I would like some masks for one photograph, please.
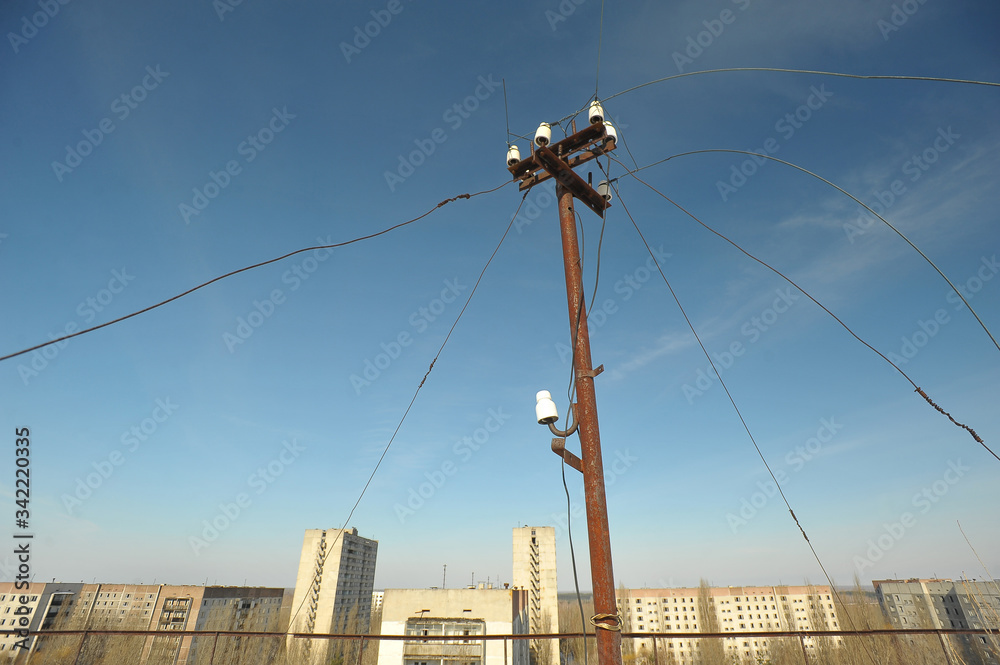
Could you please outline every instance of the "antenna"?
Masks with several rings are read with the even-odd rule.
[[[509,148],[511,145],[510,139],[509,120],[509,116],[507,104],[507,97],[505,84],[505,80],[506,79],[502,78],[503,93],[504,97],[505,111],[506,128],[507,134],[506,141]]]
[[[446,588],[446,575],[447,565],[445,564],[444,563],[443,568],[442,589]]]

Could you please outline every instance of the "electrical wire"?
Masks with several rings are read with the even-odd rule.
[[[503,94],[504,98],[505,114],[505,118],[507,137],[507,143],[509,149],[511,145],[510,139],[509,117],[506,88],[505,84],[505,80],[506,79],[502,78]]]
[[[462,194],[442,201],[433,208],[419,216],[374,233],[337,243],[307,247],[290,252],[283,255],[229,272],[202,283],[167,299],[107,322],[50,340],[0,357],[0,363],[30,352],[110,326],[161,307],[223,279],[280,261],[301,253],[323,249],[332,249],[345,246],[380,236],[423,219],[445,205],[461,199],[468,199],[496,191],[512,183],[508,181],[496,187],[478,192]]]
[[[599,82],[603,33],[603,23],[605,3],[604,0],[601,1],[601,10],[599,28],[598,53],[597,56],[597,64],[595,80],[595,87],[594,100],[598,100]]]
[[[567,528],[570,550],[574,583],[581,619],[581,631],[586,635],[586,627],[587,623],[582,601],[579,585],[572,534],[571,519],[572,519],[571,500],[565,473],[565,459],[561,456],[561,465],[562,481],[566,495],[567,509]],[[587,638],[583,637],[584,657],[584,664],[586,665],[590,662],[587,656]]]
[[[1000,83],[974,80],[934,77],[890,75],[863,75],[833,72],[779,68],[745,67],[725,68],[695,71],[673,75],[653,80],[624,90],[607,97],[605,101],[648,86],[675,79],[703,74],[727,72],[746,72],[750,71],[767,72],[794,73],[860,79],[887,80],[908,80],[959,83],[968,84],[1000,87]]]
[[[902,80],[959,83],[964,84],[1000,87],[1000,83],[996,82],[952,78],[896,75],[865,75],[844,73],[783,68],[742,67],[738,68],[725,68],[695,71],[673,75],[652,80],[626,89],[605,98],[604,102],[645,87],[670,80],[704,74],[730,72],[771,72],[818,75],[859,79],[884,80]],[[559,122],[575,117],[587,107],[584,107],[564,117]]]
[[[591,298],[588,308],[588,317],[593,311],[594,304],[596,300],[600,278],[601,259],[603,243],[607,221],[607,208],[601,218],[601,227],[598,242],[593,292]],[[600,169],[599,158],[597,158],[598,166]],[[605,169],[601,168],[602,173],[606,173]],[[610,171],[610,162],[607,170]]]
[[[481,271],[464,304],[437,351],[401,417],[346,519],[343,524],[345,529],[350,522],[356,509],[360,503],[403,425],[426,381],[474,296],[487,270],[503,244],[527,196],[526,191],[498,243]],[[289,627],[292,626],[295,618],[305,602],[307,595],[289,620]],[[328,552],[332,551],[338,539],[336,539]],[[322,558],[324,563],[327,555]]]
[[[908,374],[881,352],[859,336],[842,320],[797,283],[778,269],[749,252],[737,243],[715,229],[709,226],[698,217],[650,184],[642,180],[632,172],[630,176],[653,191],[703,227],[731,245],[749,258],[770,270],[789,283],[828,314],[848,332],[854,338],[875,353],[891,366],[898,371],[931,406],[945,415],[957,426],[964,429],[992,455],[1000,462],[1000,458],[971,427],[956,420],[947,412],[942,409],[914,382]],[[615,161],[624,167],[619,160]]]
[[[725,382],[715,364],[714,360],[706,349],[678,297],[665,275],[656,257],[626,205],[616,187],[612,186],[618,196],[620,204],[632,223],[672,296],[688,326],[719,380],[757,453],[772,479],[793,520],[801,533],[814,557],[830,586],[832,593],[837,597],[837,601],[845,608],[845,612],[852,629],[856,628],[831,578],[799,520],[792,509],[788,500],[780,484],[750,430],[748,425]],[[869,657],[875,665],[874,657],[868,652]]]
[[[905,235],[892,224],[856,197],[834,183],[811,171],[795,164],[772,156],[749,151],[730,149],[704,149],[675,154],[636,170],[642,170],[677,157],[707,153],[730,153],[741,154],[768,159],[789,166],[815,178],[829,185],[850,198],[875,216],[898,235],[928,263],[945,281],[952,288],[969,310],[994,344],[998,351],[1000,351],[1000,344],[961,292],[932,260]]]

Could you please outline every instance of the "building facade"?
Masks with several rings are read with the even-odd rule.
[[[138,630],[171,632],[197,630],[277,630],[284,589],[250,587],[46,583],[30,585],[28,592],[18,592],[12,583],[0,583],[0,629],[8,629],[27,617],[29,630],[56,628],[73,629]],[[139,658],[144,663],[152,653],[171,656],[175,665],[184,665],[193,661],[195,645],[191,636],[163,637],[150,636],[144,642]],[[0,641],[0,656],[18,651],[16,635],[4,635]],[[45,649],[45,644],[30,637],[27,644],[31,651]]]
[[[525,526],[513,529],[513,557],[512,586],[528,591],[529,632],[538,634],[559,633],[557,570],[555,534],[554,527]],[[533,665],[559,665],[559,640],[539,640],[531,642],[531,659]]]
[[[30,583],[26,589],[18,589],[15,582],[0,583],[0,630],[20,630],[35,631],[54,627],[58,619],[72,610],[74,601],[84,584],[60,583]],[[35,637],[6,633],[0,635],[0,661],[12,659],[22,652],[29,653],[35,646]]]
[[[1000,581],[987,581],[913,578],[905,580],[874,580],[873,584],[881,608],[894,626],[900,628],[918,628],[995,629],[1000,628]]]
[[[911,578],[904,580],[874,580],[873,584],[881,609],[894,627],[905,629],[911,628],[962,629],[1000,629],[1000,580],[989,581]],[[985,653],[1000,647],[1000,640],[983,636],[967,636],[960,639],[967,656],[979,662],[996,662],[996,656],[990,661],[984,657]]]
[[[484,640],[475,638],[482,635],[523,634],[528,633],[528,591],[513,589],[470,588],[466,589],[386,589],[383,597],[381,635],[407,635],[407,640],[385,640],[379,645],[378,665],[529,665],[528,647],[524,640]],[[426,636],[455,636],[446,640],[426,640]]]
[[[324,530],[314,529],[305,531],[291,610],[290,633],[308,633],[367,632],[371,613],[378,541],[358,536],[357,528]],[[309,653],[302,655],[305,660],[322,663],[327,661],[329,642],[325,640],[306,640],[301,644]]]
[[[695,588],[619,590],[618,607],[625,632],[674,633],[759,633],[777,631],[841,630],[830,586],[736,587],[706,587]],[[653,638],[634,638],[631,646],[636,650],[664,650],[680,665],[692,665],[701,660],[703,650],[711,648],[709,640],[702,644],[692,638],[657,638],[654,646]],[[767,638],[735,637],[723,639],[716,653],[724,653],[726,657],[747,658],[766,657],[770,646]],[[815,650],[818,646],[812,638],[805,638],[806,650]],[[830,638],[834,644],[840,644],[840,638]]]

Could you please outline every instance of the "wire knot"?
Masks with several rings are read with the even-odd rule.
[[[591,617],[590,621],[594,628],[615,631],[621,631],[622,627],[621,617],[616,613],[612,614],[602,613]],[[611,621],[614,623],[602,623],[607,621]]]

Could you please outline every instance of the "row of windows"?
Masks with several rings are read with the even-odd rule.
[[[13,601],[20,602],[19,598],[21,597],[17,594],[10,594],[10,600]],[[29,599],[30,602],[34,602],[37,601],[38,597],[37,595],[32,595]],[[0,595],[0,602],[7,600],[7,595]]]

